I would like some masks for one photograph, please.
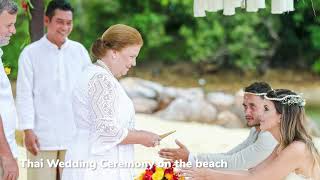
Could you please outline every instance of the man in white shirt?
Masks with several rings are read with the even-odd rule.
[[[159,153],[160,157],[173,160],[181,160],[185,162],[190,162],[195,166],[197,161],[198,163],[209,162],[220,162],[223,160],[227,165],[226,169],[249,169],[254,167],[267,158],[271,154],[278,143],[272,135],[268,132],[264,132],[260,131],[260,117],[264,111],[263,102],[264,96],[271,88],[267,83],[261,82],[256,82],[245,88],[243,104],[244,109],[248,127],[251,127],[250,133],[246,140],[231,150],[226,153],[206,153],[194,154],[189,152],[185,145],[176,140],[176,144],[180,147],[176,149],[167,148],[161,149]]]
[[[68,35],[71,33],[73,25],[73,9],[69,3],[58,1],[51,1],[48,5],[45,17],[45,25],[47,28],[47,34],[39,40],[25,47],[19,58],[19,66],[17,84],[17,107],[19,118],[19,128],[25,131],[25,144],[28,151],[27,158],[31,161],[41,161],[43,158],[44,168],[35,168],[29,167],[28,172],[28,179],[33,180],[55,180],[62,176],[62,168],[49,167],[47,160],[58,160],[63,161],[67,147],[70,143],[75,132],[75,126],[73,118],[72,103],[72,92],[76,80],[84,68],[92,62],[86,49],[80,43],[67,39]]]
[[[15,132],[17,117],[17,115],[11,88],[10,82],[5,72],[1,57],[3,55],[3,51],[0,49],[0,116],[0,176],[0,180],[15,180],[19,177],[19,172],[18,165],[16,160],[17,156],[17,145],[15,139]],[[9,44],[10,38],[16,32],[15,25],[18,8],[14,2],[10,0],[0,0],[0,46],[1,47]]]

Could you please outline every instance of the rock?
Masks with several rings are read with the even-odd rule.
[[[164,119],[170,120],[187,121],[193,121],[211,123],[215,120],[217,115],[217,111],[211,104],[207,102],[203,99],[192,99],[194,100],[183,98],[178,98],[174,100],[173,100],[167,108],[157,113],[157,115]]]
[[[244,109],[241,104],[241,107],[240,107],[234,104],[234,105],[231,106],[229,110],[230,112],[234,114],[241,120],[242,124],[247,124],[247,122],[245,118],[245,114]]]
[[[228,111],[224,111],[220,113],[219,112],[217,119],[217,121],[215,121],[215,124],[220,125],[227,128],[243,128],[244,126],[244,125],[238,117],[234,114]]]
[[[159,94],[158,99],[159,104],[158,109],[158,110],[162,110],[168,107],[168,106],[177,96],[177,92],[176,88],[170,87],[164,87],[163,92]]]
[[[235,98],[234,105],[235,105],[239,108],[243,109],[243,102],[244,92],[241,88],[238,92],[237,91],[234,97]]]
[[[191,111],[189,118],[188,116],[188,121],[192,121],[208,123],[213,123],[216,119],[217,115],[217,111],[216,108],[209,103],[203,99],[198,99],[194,100],[188,105],[189,109],[189,111]]]
[[[203,90],[200,88],[189,88],[187,89],[177,89],[177,97],[181,98],[185,98],[190,100],[199,99],[203,99],[205,95]]]
[[[144,98],[139,98],[137,97],[132,99],[136,113],[140,113],[151,114],[158,108],[158,102],[156,100]]]
[[[241,88],[234,96],[234,100],[235,100],[233,105],[229,108],[229,111],[233,113],[238,117],[239,117],[243,124],[247,124],[245,117],[244,109],[243,104],[243,100],[244,92]]]
[[[164,87],[163,91],[159,94],[158,98],[159,104],[159,110],[165,109],[174,99],[178,98],[182,98],[190,100],[198,99],[202,99],[204,97],[204,93],[201,88],[192,88],[186,89],[170,87]]]
[[[235,100],[234,96],[227,94],[226,94],[222,92],[210,92],[212,93],[208,93],[206,99],[212,104],[220,111],[226,110],[228,109],[234,104]]]
[[[164,88],[161,84],[153,82],[154,81],[151,81],[135,78],[138,79],[139,84],[141,84],[143,86],[153,90],[157,92],[157,94],[161,94]]]
[[[163,110],[156,113],[156,115],[163,119],[167,120],[186,121],[190,115],[190,110],[189,105],[191,102],[192,101],[182,98],[176,98],[178,99],[173,100],[166,109]]]
[[[156,99],[163,89],[162,85],[155,83],[151,81],[143,80],[142,79],[129,77],[130,78],[125,78],[121,80],[120,79],[120,83],[123,87],[129,96],[129,97],[133,98],[137,97],[142,98]]]

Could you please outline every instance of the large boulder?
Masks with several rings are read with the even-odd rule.
[[[217,121],[215,121],[215,124],[220,125],[227,128],[243,128],[244,126],[243,122],[239,119],[236,115],[229,111],[224,111],[220,113],[219,112],[217,119]]]
[[[132,99],[136,113],[140,113],[151,114],[156,111],[158,107],[158,103],[157,101],[152,99],[142,98],[137,97]]]
[[[178,88],[177,91],[177,97],[179,98],[183,98],[191,100],[198,99],[203,99],[205,97],[205,93],[204,93],[203,89],[199,88],[190,88],[184,89]]]
[[[208,123],[214,123],[214,120],[215,122],[217,116],[217,112],[216,108],[209,103],[203,99],[194,99],[189,105],[190,116],[188,117],[188,121],[192,121]]]
[[[131,98],[137,98],[135,97],[143,98],[156,99],[163,89],[163,86],[160,84],[138,78],[129,77],[120,80],[120,83],[127,93]]]
[[[211,104],[207,102],[203,99],[193,99],[181,98],[177,98],[171,102],[167,108],[157,113],[157,115],[164,119],[170,120],[185,121],[194,121],[201,122],[212,123],[216,120],[217,111]]]
[[[190,115],[190,110],[189,105],[191,102],[190,100],[182,98],[177,98],[171,102],[167,108],[156,113],[156,115],[163,119],[167,120],[186,121]]]
[[[204,93],[202,89],[200,88],[188,88],[188,89],[169,87],[164,87],[162,92],[160,93],[158,97],[159,105],[159,110],[165,109],[174,99],[181,98],[187,99],[189,100],[200,99],[204,97]]]
[[[164,87],[162,92],[159,94],[158,99],[157,99],[159,103],[158,110],[162,110],[168,107],[168,106],[177,96],[177,92],[176,88],[172,87]]]
[[[239,91],[235,93],[234,97],[235,99],[234,104],[230,107],[229,111],[230,111],[238,117],[239,117],[241,121],[242,121],[244,125],[245,124],[247,123],[245,117],[244,109],[243,104],[244,91],[241,88]]]
[[[215,106],[219,111],[227,110],[228,109],[234,104],[235,100],[234,96],[230,95],[231,94],[226,94],[222,92],[210,92],[212,93],[208,93],[206,99],[207,97],[208,102],[209,102]]]

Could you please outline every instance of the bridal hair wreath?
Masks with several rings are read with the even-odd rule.
[[[306,103],[305,99],[303,99],[301,95],[287,95],[283,97],[279,98],[271,98],[266,95],[264,95],[264,98],[268,100],[276,101],[280,101],[283,104],[289,105],[289,106],[293,105],[297,105],[301,107],[304,107]]]
[[[256,93],[248,92],[244,92],[244,94],[249,94],[259,96],[264,96],[268,93]]]

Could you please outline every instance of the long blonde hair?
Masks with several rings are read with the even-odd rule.
[[[278,148],[282,150],[288,146],[294,141],[300,141],[304,143],[311,154],[313,158],[313,174],[320,171],[320,157],[319,152],[315,146],[312,139],[311,135],[307,132],[305,127],[306,119],[304,104],[301,104],[301,99],[296,101],[291,101],[291,103],[284,103],[283,101],[271,100],[274,104],[277,112],[281,115],[282,119],[280,123],[280,132],[281,136]],[[286,96],[291,95],[298,95],[294,92],[286,89],[278,89],[267,92],[266,98],[273,98],[280,99]]]

